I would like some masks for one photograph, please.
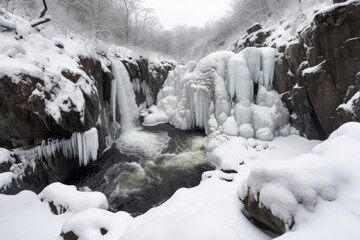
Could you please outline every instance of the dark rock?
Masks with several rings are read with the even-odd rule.
[[[64,240],[77,240],[80,238],[73,232],[72,231],[65,233],[61,233],[60,235],[63,239]]]
[[[294,82],[294,74],[291,73],[289,66],[284,58],[285,57],[281,57],[277,59],[276,63],[274,79],[273,86],[274,90],[275,90],[279,93],[283,93],[290,90],[293,87],[291,83]]]
[[[305,87],[297,87],[290,90],[291,98],[291,105],[296,115],[296,118],[290,118],[290,121],[295,128],[300,129],[305,136],[310,139],[325,139],[326,135],[320,123],[309,98],[308,93]]]
[[[64,49],[64,44],[60,42],[56,42],[55,45],[57,47],[60,49]]]
[[[227,170],[221,169],[221,171],[227,174],[235,174],[238,172],[235,170]]]
[[[100,231],[103,236],[107,234],[108,232],[108,230],[104,228],[100,228]]]
[[[259,23],[255,23],[255,24],[251,26],[251,27],[246,30],[248,35],[249,34],[250,34],[255,32],[263,28],[261,24]]]
[[[348,0],[333,0],[334,5],[335,4],[345,2]]]
[[[353,112],[338,108],[339,104],[346,103],[358,90],[354,83],[355,77],[360,70],[360,2],[352,2],[347,4],[341,4],[328,11],[317,13],[311,25],[304,27],[287,45],[271,46],[277,49],[279,53],[276,60],[275,73],[273,85],[275,90],[284,94],[282,98],[291,113],[291,123],[299,130],[301,134],[311,139],[326,139],[339,125],[349,121],[360,121],[359,117]],[[268,39],[272,32],[261,29],[258,25],[254,25],[245,36],[234,44],[233,51],[238,52],[247,47],[255,47],[264,46],[265,42],[270,42],[276,39]],[[308,69],[319,65],[322,70],[312,74]],[[352,108],[357,110],[357,100]],[[284,26],[285,30],[291,26]]]
[[[346,5],[337,7],[330,11],[323,14],[317,14],[314,20],[314,28],[312,32],[314,47],[318,49],[320,54],[325,57],[327,63],[331,74],[337,86],[344,96],[348,87],[348,86],[352,84],[353,77],[360,71],[360,20],[360,3],[352,3]]]
[[[258,202],[259,197],[257,197],[257,200],[249,190],[246,196],[242,201],[244,205],[245,210],[248,211],[246,215],[250,217],[256,225],[263,229],[270,231],[278,235],[281,235],[285,233],[287,229],[291,229],[294,225],[295,223],[293,219],[289,225],[285,224],[282,220],[272,214],[271,210],[270,210]]]
[[[291,123],[304,135],[312,139],[325,139],[338,127],[342,124],[348,121],[359,121],[355,113],[339,108],[339,105],[346,102],[358,91],[355,82],[356,75],[360,70],[360,3],[350,3],[346,5],[339,6],[325,13],[319,13],[315,16],[314,21],[311,26],[304,29],[292,43],[288,44],[283,55],[277,59],[275,72],[274,89],[281,93],[286,93],[282,98],[292,114]],[[316,67],[311,70],[319,69],[314,72],[309,69],[311,67]],[[357,109],[355,105],[353,109]]]
[[[128,70],[131,81],[137,80],[141,85],[146,84],[150,89],[150,94],[155,103],[156,101],[157,95],[167,77],[169,71],[173,69],[174,66],[170,63],[164,62],[157,66],[150,62],[145,58],[140,58],[139,60],[133,61],[124,60],[122,61],[127,70]],[[146,94],[145,89],[141,88],[140,92],[135,92],[136,97],[136,101],[138,105],[146,101]]]
[[[50,201],[52,202],[48,202],[51,212],[56,215],[60,215],[66,212],[67,212],[67,208],[66,208],[62,206],[57,206],[53,203],[55,202]],[[44,199],[41,199],[42,202],[44,202]]]
[[[305,85],[308,91],[309,97],[317,117],[322,128],[328,137],[334,130],[336,130],[334,122],[334,112],[341,102],[341,93],[336,87],[331,76],[326,68],[326,64],[324,62],[320,67],[317,72],[309,72],[304,74],[305,81]]]

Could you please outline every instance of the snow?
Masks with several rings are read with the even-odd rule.
[[[271,132],[270,128],[266,127],[264,128],[260,128],[256,131],[255,136],[257,139],[265,141],[269,141],[273,140],[273,136],[274,138],[272,131]]]
[[[125,233],[133,218],[129,214],[125,212],[121,212],[113,213],[106,211],[102,209],[90,209],[83,211],[76,214],[66,221],[62,228],[62,233],[66,233],[71,231],[77,235],[79,239],[90,240],[98,240],[102,239],[111,240],[116,240],[120,236]],[[106,234],[102,236],[100,229],[103,228],[107,230]]]
[[[0,173],[0,189],[4,188],[5,186],[5,189],[7,185],[11,184],[12,181],[14,177],[15,179],[15,174],[12,172],[2,172],[4,173]]]
[[[87,75],[81,68],[80,63],[80,56],[89,56],[90,52],[79,38],[70,39],[63,36],[52,37],[44,31],[38,32],[25,20],[7,12],[5,15],[12,23],[16,24],[17,34],[12,31],[2,33],[0,40],[0,78],[7,76],[16,84],[20,87],[33,81],[30,77],[37,78],[39,82],[30,97],[29,102],[34,97],[40,98],[45,106],[45,112],[54,119],[57,123],[61,123],[61,113],[73,111],[80,113],[80,121],[84,121],[84,109],[85,105],[84,94],[89,96],[97,94],[94,80]],[[78,80],[74,82],[64,77],[63,72],[67,72],[68,75],[78,76]],[[54,44],[58,41],[64,42],[64,49],[60,49]],[[26,80],[23,76],[29,77]]]
[[[11,156],[12,152],[11,152],[8,150],[4,148],[0,148],[0,164],[6,163],[6,162],[10,161],[12,157]]]
[[[360,235],[359,228],[352,228],[360,223],[360,219],[351,213],[359,211],[357,203],[360,199],[360,195],[353,190],[358,188],[360,181],[358,174],[359,164],[358,157],[360,153],[359,144],[360,124],[352,122],[343,125],[330,136],[327,140],[313,148],[311,152],[292,159],[275,161],[270,164],[259,165],[254,167],[247,178],[239,188],[239,197],[243,199],[248,190],[255,196],[259,195],[261,204],[271,210],[273,214],[287,223],[293,218],[296,224],[294,231],[285,234],[278,239],[306,239],[310,236],[321,236],[325,239],[338,239],[339,235],[346,239],[357,239]],[[324,229],[325,224],[339,227]],[[344,223],[339,226],[339,221]],[[350,213],[347,209],[353,209]]]
[[[349,101],[338,106],[338,108],[341,108],[351,113],[355,113],[354,112],[353,106],[354,108],[355,101],[359,101],[360,97],[360,92],[355,93],[354,95]]]
[[[10,240],[29,239],[43,240],[58,239],[61,228],[63,224],[69,216],[69,212],[59,216],[52,214],[47,203],[41,202],[37,195],[35,193],[28,191],[24,191],[14,196],[0,195],[0,220],[1,224],[0,229],[0,234],[2,239]]]
[[[302,73],[302,76],[305,76],[307,74],[313,74],[319,72],[321,70],[321,66],[324,64],[325,60],[324,61],[315,66],[304,69]]]
[[[15,196],[0,195],[0,222],[6,222],[6,227],[0,225],[0,234],[6,239],[12,240],[23,239],[36,239],[40,240],[57,239],[60,232],[75,231],[83,240],[100,239],[149,239],[149,237],[157,239],[189,239],[195,237],[200,240],[217,239],[249,239],[266,240],[271,238],[251,224],[241,212],[242,204],[237,195],[237,188],[248,175],[254,166],[294,157],[309,151],[319,141],[310,141],[295,135],[291,135],[287,137],[277,137],[269,143],[266,149],[259,152],[248,143],[265,146],[263,142],[253,139],[246,140],[240,137],[234,137],[230,138],[224,135],[217,135],[217,139],[223,143],[210,154],[218,156],[217,163],[225,170],[230,170],[237,166],[238,174],[227,174],[220,171],[204,172],[202,181],[198,187],[187,189],[179,189],[168,201],[144,214],[133,219],[127,214],[122,212],[112,213],[99,209],[88,209],[77,213],[67,212],[58,216],[51,213],[47,203],[42,203],[39,197],[29,192],[23,192]],[[81,193],[62,194],[69,189],[59,191],[55,187],[52,193],[56,201],[64,200],[81,205],[87,205],[86,201],[89,197],[80,196],[78,200],[72,199]],[[202,147],[205,139],[201,138],[194,141],[191,148],[195,150]],[[189,154],[178,157],[182,159],[178,165],[183,166],[185,160],[190,164],[193,158]],[[98,235],[102,226],[109,232],[103,236]]]
[[[222,132],[230,136],[238,136],[238,133],[239,129],[235,119],[234,116],[230,116],[232,117],[228,117],[222,126]]]
[[[75,186],[69,186],[59,183],[54,183],[49,185],[40,193],[38,197],[45,202],[52,203],[56,206],[58,214],[61,214],[67,211],[75,212],[79,212],[86,209],[95,208],[107,209],[108,205],[106,197],[103,193],[97,192],[81,192],[77,190]]]
[[[240,125],[239,130],[239,136],[246,138],[246,139],[253,138],[255,135],[254,129],[252,128],[250,124],[245,123],[245,124]]]

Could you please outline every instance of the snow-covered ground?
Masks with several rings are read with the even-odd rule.
[[[296,135],[285,137],[277,137],[269,143],[267,149],[258,151],[254,148],[250,147],[243,151],[244,155],[243,160],[245,164],[240,166],[238,174],[230,174],[234,180],[230,182],[221,179],[222,171],[208,172],[204,174],[201,184],[195,188],[178,190],[170,200],[159,206],[136,218],[126,217],[126,213],[119,213],[119,217],[103,210],[85,210],[76,215],[70,209],[66,213],[57,216],[52,214],[48,205],[40,200],[51,190],[50,197],[55,198],[54,192],[58,192],[60,201],[66,193],[71,195],[64,200],[69,205],[79,206],[74,189],[55,185],[38,196],[30,192],[26,191],[14,196],[0,195],[0,224],[0,236],[7,240],[30,239],[44,240],[55,239],[60,234],[63,224],[68,221],[64,226],[64,230],[73,230],[82,235],[84,240],[93,239],[88,236],[88,232],[99,231],[100,227],[108,228],[110,234],[94,239],[120,239],[136,239],[163,239],[189,239],[193,238],[200,239],[234,239],[271,239],[251,224],[241,212],[242,204],[237,195],[237,189],[240,183],[246,178],[253,167],[280,159],[286,159],[295,157],[310,151],[312,147],[318,143],[317,141],[310,141]],[[229,148],[224,144],[224,150],[230,152],[224,160],[232,158],[238,153],[237,149]],[[247,141],[239,136],[238,141]],[[73,204],[69,200],[74,197]],[[54,191],[58,186],[60,191]],[[86,226],[86,231],[80,226]],[[97,219],[106,219],[101,222]],[[82,198],[85,206],[86,201]]]
[[[115,214],[99,209],[92,208],[75,213],[70,210],[61,215],[53,215],[47,202],[40,202],[44,195],[49,195],[54,198],[63,199],[64,195],[71,194],[66,199],[69,205],[79,206],[74,189],[55,184],[49,189],[38,196],[26,190],[15,196],[0,195],[0,236],[7,240],[30,239],[44,240],[57,239],[61,231],[67,232],[72,231],[80,236],[82,240],[99,239],[165,239],[254,239],[258,240],[271,238],[253,225],[242,213],[243,204],[239,199],[243,186],[247,186],[253,191],[260,191],[260,199],[266,207],[270,207],[275,215],[290,213],[295,215],[295,227],[277,239],[320,239],[335,240],[342,239],[359,239],[360,209],[359,205],[360,195],[356,192],[360,185],[360,180],[357,173],[359,169],[360,123],[348,123],[333,133],[329,139],[322,143],[308,140],[296,135],[285,137],[277,137],[264,149],[253,148],[254,144],[240,137],[233,137],[238,141],[244,141],[248,145],[240,151],[229,144],[220,145],[224,152],[229,152],[221,161],[234,161],[234,157],[241,152],[242,163],[238,169],[238,173],[225,173],[220,171],[206,172],[199,186],[189,189],[179,189],[167,202],[135,218],[130,217],[127,213],[121,212]],[[88,199],[96,203],[100,196],[89,194]],[[100,227],[109,231],[104,235],[100,235]],[[301,205],[298,199],[292,201],[294,197],[302,199]],[[254,185],[254,181],[261,182]],[[62,191],[55,191],[58,187]],[[83,198],[84,203],[88,202]]]

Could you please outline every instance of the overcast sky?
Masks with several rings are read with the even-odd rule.
[[[145,0],[145,5],[149,7],[154,8],[158,17],[164,28],[168,30],[172,28],[177,25],[198,26],[203,26],[210,20],[214,20],[224,15],[229,8],[230,0]]]

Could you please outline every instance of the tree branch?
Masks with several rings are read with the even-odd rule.
[[[36,19],[30,22],[31,27],[35,27],[37,26],[48,22],[51,21],[51,17],[47,15],[41,18],[37,19]]]
[[[45,15],[48,9],[47,7],[46,0],[43,0],[44,9],[43,10],[41,13],[39,18],[43,18]]]

